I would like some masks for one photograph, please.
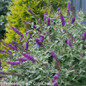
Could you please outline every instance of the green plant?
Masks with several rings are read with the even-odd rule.
[[[27,83],[31,86],[38,86],[39,82],[42,86],[46,86],[50,85],[51,86],[51,82],[53,78],[53,77],[56,73],[60,75],[59,76],[58,80],[55,80],[58,82],[59,86],[84,86],[85,84],[86,74],[85,70],[86,70],[85,64],[86,66],[86,52],[85,54],[86,48],[85,44],[86,42],[86,31],[85,27],[86,27],[83,23],[84,21],[84,14],[82,11],[78,12],[76,20],[75,18],[70,11],[70,15],[69,16],[69,12],[65,13],[64,16],[62,14],[60,10],[55,13],[54,17],[51,17],[45,13],[44,17],[45,16],[46,16],[45,20],[43,20],[37,21],[39,20],[30,8],[28,10],[34,17],[36,21],[35,20],[35,25],[33,23],[29,23],[32,28],[32,29],[27,31],[28,33],[32,31],[33,33],[32,36],[29,36],[29,34],[25,35],[18,31],[17,29],[11,26],[11,27],[20,37],[24,37],[23,38],[19,43],[14,41],[12,41],[14,45],[12,45],[8,44],[3,41],[0,42],[5,46],[9,47],[11,52],[8,52],[7,48],[5,51],[1,50],[1,53],[6,55],[6,56],[11,58],[7,58],[6,62],[12,66],[9,66],[8,64],[8,69],[4,72],[6,73],[0,72],[3,76],[5,73],[8,77],[8,79],[4,79],[4,81],[9,82],[10,80],[10,82],[19,84],[19,81],[23,86],[22,81],[26,85],[25,83]],[[33,24],[36,30],[33,31],[34,27],[33,29]],[[69,9],[66,10],[69,11]],[[23,58],[23,60],[20,59]],[[43,83],[44,81],[44,85]]]

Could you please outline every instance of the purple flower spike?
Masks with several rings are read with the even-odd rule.
[[[69,14],[70,8],[71,3],[69,1],[67,4],[67,14]]]
[[[47,21],[47,26],[50,26],[50,18],[48,16]]]
[[[82,40],[85,40],[85,38],[86,37],[82,36]]]
[[[32,57],[34,56],[29,55],[31,54],[24,53],[23,56],[26,57],[26,58],[34,63],[36,60]]]
[[[31,9],[27,9],[27,11],[31,12]]]
[[[70,11],[70,7],[71,3],[69,1],[67,4],[67,10]]]
[[[18,30],[12,26],[10,27],[19,35],[23,37],[23,34]]]
[[[13,40],[12,42],[16,48],[18,47],[17,42]]]
[[[71,21],[71,23],[72,25],[75,21],[75,17],[73,17]]]
[[[53,86],[59,86],[57,82],[55,82]]]
[[[21,63],[19,62],[7,61],[7,64],[9,64],[13,66],[16,65]]]
[[[82,37],[82,40],[85,40],[86,38],[86,31],[85,31]]]
[[[53,78],[51,83],[53,84],[55,81]]]
[[[13,44],[17,44],[17,42],[13,40],[12,42]]]
[[[52,82],[51,82],[53,86],[59,86],[57,82],[56,81],[52,79]]]
[[[71,47],[72,47],[72,41],[70,39],[68,42],[68,46]]]
[[[67,40],[65,40],[66,45],[67,44]]]
[[[10,44],[7,45],[12,49],[17,51],[17,48],[14,46]]]
[[[65,21],[63,16],[61,12],[60,17],[62,25],[63,26],[65,26]]]
[[[23,38],[23,37],[22,35],[20,38],[20,42]]]
[[[33,28],[36,28],[36,25],[33,24]]]
[[[60,8],[57,8],[57,11],[60,11]]]
[[[42,46],[42,42],[37,38],[35,40],[38,45],[38,47],[41,47]]]
[[[28,50],[28,45],[29,41],[27,40],[25,47],[25,50]]]
[[[43,42],[44,38],[44,36],[42,35],[40,35],[40,41]]]
[[[31,9],[27,9],[27,11],[31,13],[33,16],[34,14]]]
[[[55,58],[53,59],[58,59],[58,57],[57,57],[55,52],[51,51],[51,55]]]
[[[28,61],[28,59],[24,58],[23,58],[18,59],[22,62]]]
[[[59,74],[55,74],[53,78],[55,79],[55,80],[59,78]]]
[[[46,20],[46,18],[47,12],[45,10],[44,16],[44,20]]]

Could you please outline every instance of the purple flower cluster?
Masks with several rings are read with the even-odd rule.
[[[68,42],[68,46],[71,47],[72,47],[72,40],[69,40]]]
[[[12,42],[13,44],[17,44],[17,42],[13,40]]]
[[[34,57],[29,54],[25,53],[24,53],[23,56],[34,63],[35,62],[37,61],[33,58]]]
[[[60,19],[63,27],[64,25],[65,27],[65,21],[63,16],[61,12],[60,14]]]
[[[51,82],[53,86],[59,86],[58,83],[59,82],[57,82],[53,79],[52,78],[52,82]]]
[[[14,46],[10,44],[7,44],[10,48],[17,51],[17,48]]]
[[[38,47],[41,47],[42,46],[42,42],[37,38],[35,40],[38,45]]]
[[[16,48],[18,47],[17,42],[13,40],[12,42]]]
[[[72,25],[75,21],[75,17],[73,17],[71,21],[71,23]]]
[[[28,50],[28,45],[29,41],[27,40],[25,47],[25,50]]]
[[[13,62],[15,61],[7,61],[7,64],[10,64],[12,66],[20,64],[21,63],[17,61]]]
[[[52,81],[52,85],[55,86],[60,86],[57,84],[59,83],[55,81],[59,78],[59,74],[55,74],[53,77]]]
[[[58,57],[57,57],[55,52],[53,51],[51,51],[51,55],[52,55],[54,59],[58,59]]]
[[[19,60],[22,62],[28,61],[28,59],[26,58],[20,58]]]
[[[33,16],[34,14],[31,9],[27,9],[27,11],[31,13]]]
[[[21,41],[23,38],[23,34],[18,30],[12,26],[11,27],[17,34],[21,36],[20,39]]]
[[[36,26],[37,25],[33,24],[33,28],[36,28]]]
[[[47,12],[45,10],[44,16],[44,20],[46,20],[46,18]]]
[[[43,42],[44,38],[44,36],[42,35],[40,35],[40,41]]]
[[[50,26],[50,18],[48,16],[47,21],[47,26]]]
[[[82,37],[82,40],[85,40],[86,38],[86,31],[85,31]]]
[[[38,45],[38,47],[41,47],[42,45],[43,39],[44,41],[44,36],[42,35],[40,35],[40,41],[37,37],[35,40]]]
[[[71,3],[69,1],[67,4],[67,14],[69,14],[70,8]]]
[[[55,74],[53,77],[55,80],[59,78],[59,74]]]

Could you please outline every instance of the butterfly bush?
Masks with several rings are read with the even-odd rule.
[[[25,83],[28,83],[28,86],[39,86],[38,84],[40,84],[40,86],[83,86],[86,85],[86,81],[85,83],[86,77],[86,33],[86,26],[84,23],[84,13],[81,11],[77,13],[77,17],[75,18],[72,12],[70,12],[70,2],[68,2],[67,9],[67,13],[64,13],[58,8],[51,18],[48,14],[46,10],[44,14],[44,19],[42,20],[39,19],[32,10],[33,9],[28,9],[27,11],[32,14],[33,17],[35,21],[36,22],[32,22],[26,21],[28,25],[32,29],[27,29],[25,33],[22,33],[15,28],[17,27],[13,27],[11,26],[14,31],[23,39],[18,42],[17,43],[14,39],[12,42],[12,44],[8,44],[1,40],[0,41],[1,42],[3,47],[5,47],[4,50],[0,49],[0,53],[5,55],[7,58],[4,60],[0,61],[0,68],[2,68],[1,72],[0,70],[2,76],[7,76],[8,77],[4,79],[5,82],[10,82],[18,84],[16,85],[22,84],[22,86],[24,86]],[[7,70],[4,71],[4,62],[6,62],[7,68],[8,66]],[[9,49],[10,52],[9,53],[7,49]],[[27,31],[27,35],[26,33]],[[3,81],[3,77],[2,78]]]

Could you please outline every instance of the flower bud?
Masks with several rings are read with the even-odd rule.
[[[50,26],[50,18],[48,16],[47,21],[47,26]]]
[[[38,47],[41,47],[42,46],[42,42],[37,38],[35,40],[38,45]]]
[[[47,12],[45,10],[44,16],[44,20],[46,20],[46,18]]]
[[[25,50],[28,50],[28,45],[29,41],[27,40],[25,47]]]
[[[55,74],[53,78],[56,79],[58,79],[59,78],[59,74]]]
[[[42,35],[40,35],[40,41],[43,42],[44,38],[44,36]]]
[[[17,51],[17,48],[14,46],[10,44],[7,44],[10,48]]]
[[[65,21],[63,16],[62,13],[60,13],[60,17],[62,25],[63,26],[65,26]]]
[[[22,62],[28,61],[28,59],[24,58],[23,58],[18,59]]]
[[[72,25],[75,21],[75,17],[73,17],[71,21],[71,23]]]
[[[51,51],[51,55],[55,58],[53,59],[58,59],[58,57],[57,57],[55,52]]]
[[[71,3],[69,1],[67,4],[67,14],[69,14],[70,8]]]
[[[36,60],[32,57],[34,56],[29,55],[31,54],[24,53],[23,56],[26,57],[26,58],[34,63]]]
[[[86,31],[85,31],[82,37],[82,40],[85,40],[86,38]]]
[[[7,64],[10,64],[12,66],[19,64],[21,63],[17,61],[16,62],[12,61],[7,61]]]
[[[72,47],[72,41],[70,39],[68,42],[68,46],[71,47]]]

